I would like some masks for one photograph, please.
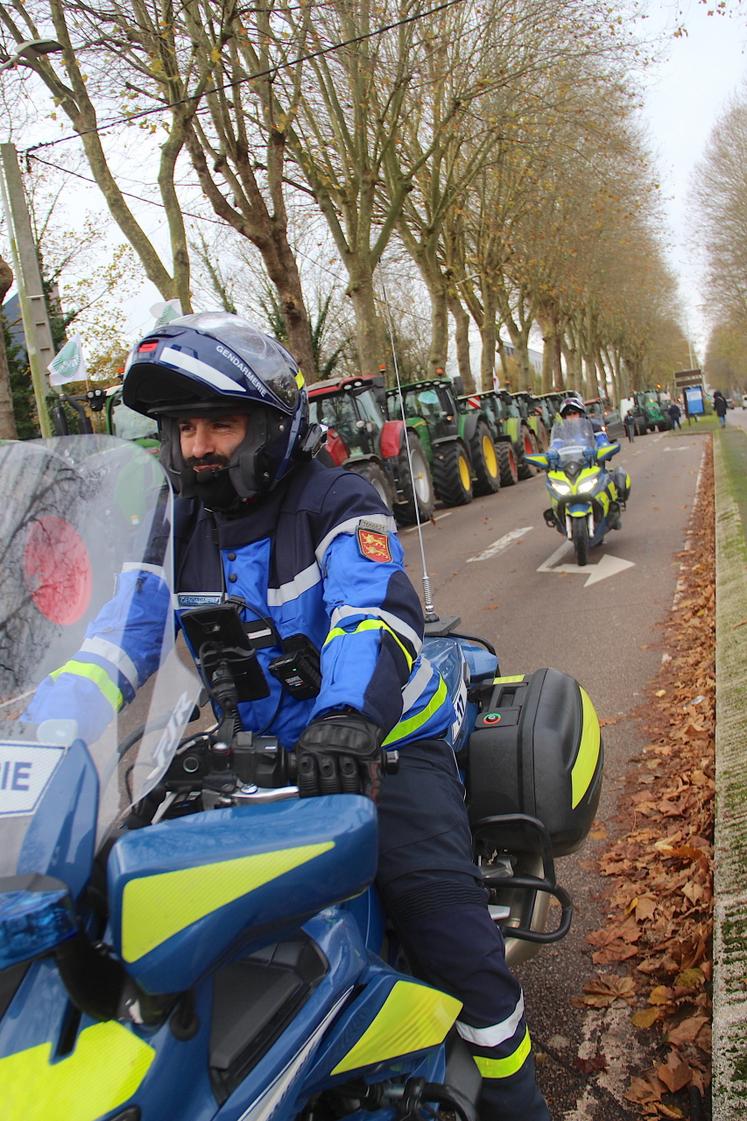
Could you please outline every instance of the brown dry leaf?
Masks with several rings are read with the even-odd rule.
[[[659,698],[664,697],[666,694],[667,690],[665,689],[658,689],[660,690],[656,690],[654,695]]]
[[[660,1101],[656,1106],[656,1116],[674,1121],[681,1121],[685,1116],[682,1110],[675,1106],[670,1106]]]
[[[635,994],[635,985],[632,978],[620,976],[616,974],[598,975],[585,984],[582,996],[573,998],[573,1003],[578,1006],[583,1005],[600,1008],[606,1008],[619,999],[632,1001]]]
[[[595,965],[605,965],[616,964],[630,959],[636,956],[638,952],[635,946],[625,942],[617,941],[597,951],[592,954],[592,960]]]
[[[666,1037],[666,1041],[675,1046],[679,1046],[690,1043],[694,1043],[708,1023],[707,1016],[697,1015],[685,1019],[669,1030]]]
[[[663,986],[656,986],[650,993],[648,998],[649,1004],[656,1006],[664,1005],[671,1002],[674,996],[673,992],[670,988]]]
[[[637,922],[645,922],[652,918],[656,910],[657,902],[650,896],[640,896],[633,901],[635,917]]]
[[[656,1008],[640,1009],[631,1016],[631,1022],[638,1028],[647,1029],[663,1018],[663,1010]]]
[[[643,1105],[649,1103],[660,1102],[665,1088],[661,1082],[657,1079],[651,1078],[642,1078],[636,1077],[632,1079],[629,1087],[625,1094],[625,1098],[638,1104]]]
[[[607,1069],[607,1064],[605,1056],[600,1052],[598,1052],[589,1058],[585,1058],[577,1057],[574,1063],[575,1067],[584,1074],[592,1074]]]
[[[682,1060],[676,1051],[670,1051],[665,1064],[659,1065],[656,1069],[657,1076],[667,1087],[671,1093],[675,1093],[691,1082],[691,1067]]]

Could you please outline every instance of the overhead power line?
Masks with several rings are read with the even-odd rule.
[[[130,114],[111,119],[88,129],[83,129],[51,141],[37,143],[22,150],[20,154],[26,155],[39,150],[57,146],[91,133],[101,133],[115,127],[135,121],[202,98],[207,95],[233,88],[279,72],[379,36],[387,32],[431,16],[463,2],[465,0],[444,0],[444,2],[424,12],[417,13],[382,26],[371,31],[328,46],[257,72],[210,87],[198,95],[188,95],[182,98]]]

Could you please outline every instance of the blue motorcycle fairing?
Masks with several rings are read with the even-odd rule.
[[[299,927],[305,920],[323,908],[362,892],[375,876],[377,855],[376,811],[373,803],[360,795],[336,795],[311,799],[209,811],[167,821],[122,836],[109,854],[108,887],[113,944],[132,977],[149,993],[181,992],[189,988],[239,941],[245,950],[272,942]]]
[[[588,502],[570,504],[566,506],[566,512],[572,517],[586,517],[592,510],[591,502],[587,501]]]
[[[17,874],[40,873],[55,877],[67,885],[74,900],[81,894],[89,879],[93,860],[99,797],[99,783],[97,771],[85,745],[78,739],[67,749],[42,795],[25,835],[17,864]]]
[[[292,1121],[313,1094],[332,1084],[331,1069],[342,1047],[336,1045],[341,1027],[347,1023],[348,1002],[358,994],[356,1008],[372,982],[379,986],[381,975],[394,980],[404,980],[365,951],[356,922],[344,907],[332,907],[307,922],[303,927],[329,963],[329,969],[275,1044],[261,1058],[216,1114],[216,1121],[239,1121],[244,1118],[260,1117],[273,1101],[277,1102],[272,1121]],[[388,1067],[389,1072],[414,1076],[416,1072],[431,1082],[442,1076],[445,1066],[443,1048],[436,1048],[432,1054],[402,1059]],[[378,997],[370,1003],[370,1014],[361,1025],[364,1031],[382,1002]],[[387,1117],[390,1111],[365,1114],[370,1121]],[[151,1121],[148,1114],[141,1121]]]
[[[468,687],[492,680],[499,672],[497,657],[481,644],[468,638],[454,635],[443,637],[426,637],[422,651],[434,667],[441,673],[454,704],[456,718],[446,738],[456,752],[460,751],[466,744],[473,729],[478,709],[468,696]]]

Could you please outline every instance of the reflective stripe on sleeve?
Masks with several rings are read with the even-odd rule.
[[[397,527],[393,516],[371,514],[364,517],[360,515],[340,523],[331,530],[321,541],[317,547],[315,554],[317,561],[320,565],[329,546],[336,537],[343,534],[352,535],[357,529],[361,521],[365,521],[367,527],[384,533],[395,532]]]
[[[373,619],[365,619],[352,630],[348,632],[342,628],[333,628],[328,634],[323,645],[326,647],[334,638],[353,635],[360,632],[375,630],[382,630],[391,635],[401,650],[407,662],[408,669],[411,670],[415,660],[395,632],[383,620]]]
[[[71,660],[48,675],[54,680],[64,673],[85,678],[91,681],[99,690],[109,703],[115,712],[119,711],[124,702],[122,692],[103,668],[95,664]]]
[[[165,580],[165,572],[163,566],[141,562],[125,562],[122,567],[122,572],[136,571],[138,570],[154,574]]]
[[[406,712],[413,707],[428,687],[433,677],[433,668],[427,659],[421,657],[420,665],[414,676],[410,678],[402,693],[402,711]]]
[[[441,679],[438,689],[426,707],[419,712],[398,722],[383,741],[382,746],[387,746],[398,740],[403,739],[413,734],[420,728],[425,725],[438,709],[448,698],[448,693],[445,681]]]
[[[81,652],[94,654],[103,658],[112,664],[127,681],[135,693],[139,686],[139,675],[135,665],[125,651],[114,643],[100,637],[86,639],[81,646]]]
[[[487,1048],[497,1046],[514,1035],[524,1012],[524,999],[522,994],[513,1011],[506,1019],[495,1024],[481,1028],[473,1027],[458,1020],[456,1025],[458,1033],[465,1041],[474,1045]]]
[[[531,1051],[531,1044],[528,1029],[526,1029],[523,1037],[517,1048],[507,1057],[500,1059],[489,1058],[478,1055],[472,1056],[483,1078],[496,1079],[508,1078],[519,1071],[524,1064]]]
[[[269,607],[279,607],[298,598],[302,594],[321,582],[321,572],[316,562],[299,573],[290,581],[276,588],[267,588],[267,602]]]
[[[361,615],[374,616],[383,620],[389,627],[412,645],[417,656],[422,646],[422,640],[419,634],[394,614],[380,609],[368,606],[362,608],[345,605],[334,610],[331,619],[331,626],[336,627],[343,619]]]

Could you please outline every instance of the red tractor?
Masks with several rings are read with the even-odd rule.
[[[335,466],[341,466],[367,477],[401,524],[413,524],[417,519],[416,509],[421,521],[431,518],[436,501],[429,465],[417,436],[407,429],[401,420],[387,420],[384,409],[385,396],[382,380],[364,374],[317,382],[308,387],[311,419],[327,427],[326,451]]]

